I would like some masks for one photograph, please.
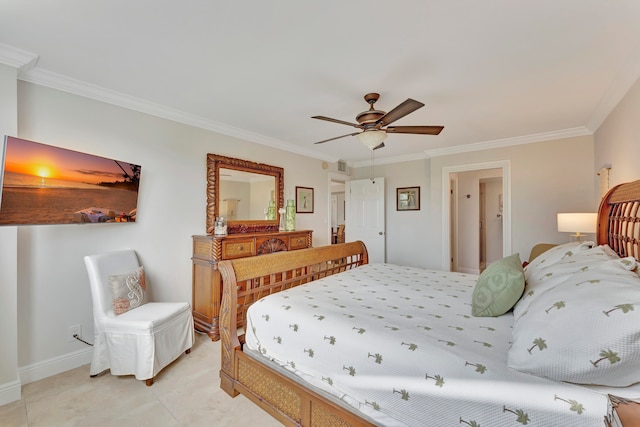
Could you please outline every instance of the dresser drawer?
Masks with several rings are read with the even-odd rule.
[[[305,235],[293,236],[290,237],[290,241],[289,248],[290,250],[303,249],[308,247],[308,239],[306,233]]]
[[[252,256],[255,255],[255,239],[248,239],[242,240],[222,241],[222,259],[232,259]]]

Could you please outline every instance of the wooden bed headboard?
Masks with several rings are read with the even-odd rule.
[[[602,199],[598,211],[597,240],[598,245],[607,244],[622,257],[631,256],[640,261],[640,180],[628,183],[620,184],[611,188]]]

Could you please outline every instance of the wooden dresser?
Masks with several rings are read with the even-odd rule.
[[[288,232],[267,232],[239,234],[232,234],[222,237],[207,235],[193,235],[192,280],[192,305],[194,321],[196,330],[207,333],[213,341],[219,340],[219,325],[218,321],[222,290],[221,277],[217,267],[218,261],[259,255],[286,250],[295,250],[312,247],[312,230],[300,230]]]

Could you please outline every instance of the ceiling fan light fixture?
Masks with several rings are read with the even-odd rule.
[[[372,150],[382,143],[385,139],[387,135],[385,131],[379,130],[368,130],[370,131],[365,131],[356,135],[360,142],[364,145],[369,149]]]

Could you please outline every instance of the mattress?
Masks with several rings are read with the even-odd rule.
[[[370,264],[260,299],[250,308],[247,319],[246,348],[293,374],[301,380],[334,396],[350,408],[365,415],[380,425],[399,426],[452,425],[497,426],[527,425],[602,426],[607,409],[607,395],[582,386],[554,381],[511,370],[507,366],[507,351],[510,343],[513,318],[511,314],[494,317],[471,317],[471,296],[478,276],[385,264]]]

